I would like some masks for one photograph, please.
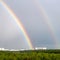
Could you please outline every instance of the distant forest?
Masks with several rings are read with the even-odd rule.
[[[60,50],[29,50],[27,51],[0,51],[0,60],[60,60]]]

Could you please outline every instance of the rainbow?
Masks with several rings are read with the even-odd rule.
[[[39,0],[33,0],[34,4],[36,5],[39,10],[39,11],[43,18],[45,22],[48,27],[50,33],[53,39],[55,44],[55,48],[59,48],[60,46],[57,44],[59,44],[58,39],[56,36],[54,29],[50,21],[50,19],[44,9],[38,1]]]
[[[14,13],[8,6],[5,2],[1,1],[1,2],[4,7],[12,17],[13,19],[21,30],[23,34],[26,39],[27,42],[31,50],[32,48],[33,50],[33,46],[29,37],[23,25],[16,15]]]

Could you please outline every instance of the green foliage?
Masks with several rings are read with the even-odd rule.
[[[36,50],[32,51],[14,51],[16,52],[12,51],[0,51],[0,60],[60,60],[60,50]]]

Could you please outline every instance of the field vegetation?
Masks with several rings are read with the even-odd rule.
[[[31,51],[33,50],[30,50],[26,51],[0,51],[0,60],[60,60],[60,50],[35,50]]]

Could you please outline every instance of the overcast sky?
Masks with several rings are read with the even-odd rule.
[[[44,15],[43,17],[40,10],[38,9],[41,7],[42,7],[49,18],[49,22],[50,21],[52,26],[54,30],[55,31],[53,31],[55,35],[55,39],[56,37],[58,42],[59,42],[57,46],[59,46],[60,49],[60,43],[59,45],[60,41],[60,1],[58,0],[4,0],[6,4],[10,7],[21,21],[25,28],[31,40],[33,46],[36,47],[42,47],[53,48],[57,48],[53,37],[52,36],[49,30],[49,28],[46,23],[44,19]],[[12,49],[11,48],[19,49],[20,48],[29,48],[29,46],[25,43],[27,43],[25,38],[24,38],[23,34],[19,28],[17,26],[12,17],[10,17],[9,13],[8,15],[6,8],[5,10],[1,3],[0,2],[0,47],[8,48]],[[38,3],[40,4],[37,4]]]

